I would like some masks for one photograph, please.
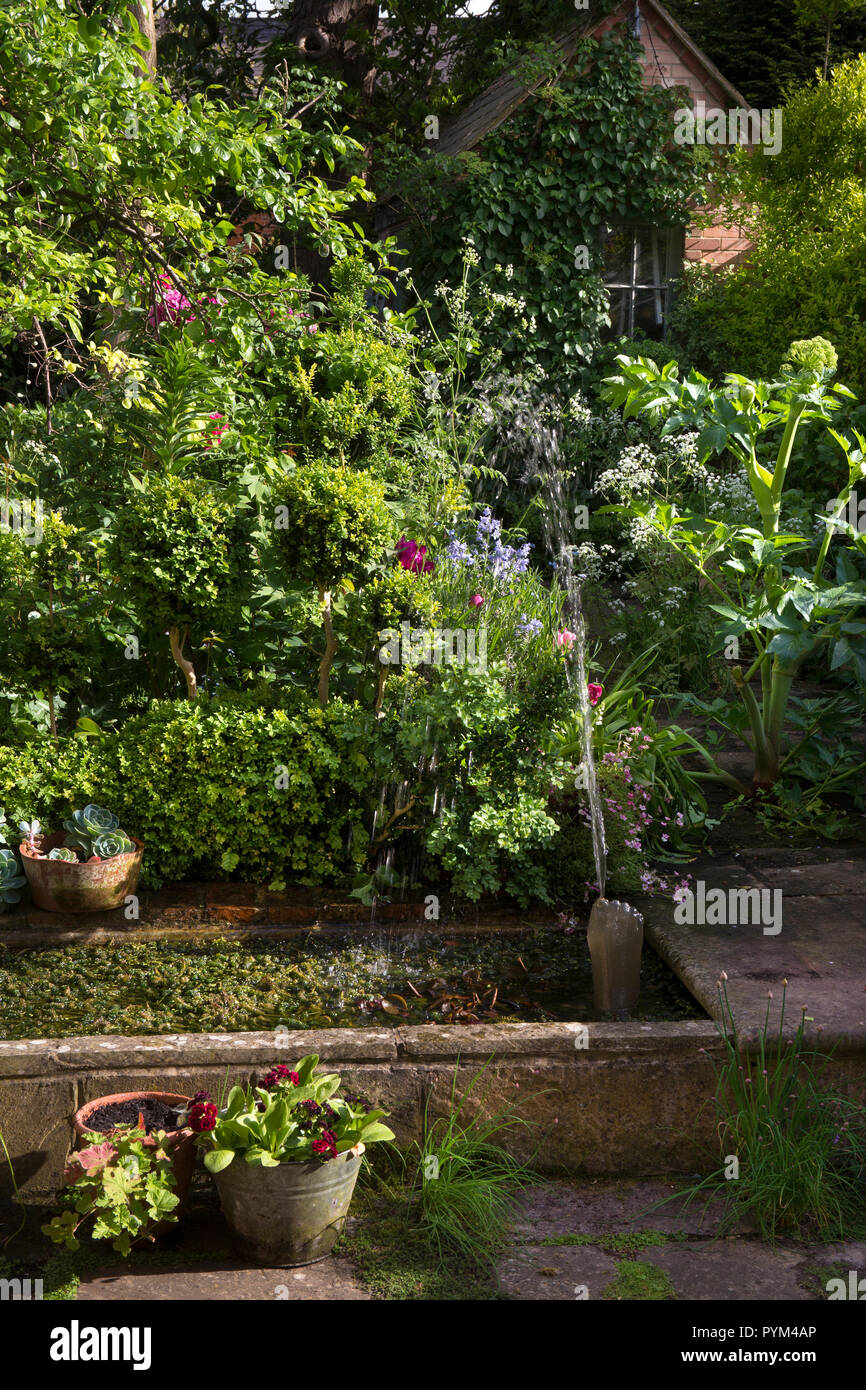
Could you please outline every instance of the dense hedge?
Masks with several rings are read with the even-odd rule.
[[[155,702],[147,713],[128,720],[119,731],[96,738],[39,739],[14,747],[0,747],[0,802],[10,823],[37,818],[48,831],[59,829],[74,807],[94,802],[116,811],[126,832],[145,842],[142,887],[183,880],[236,878],[246,882],[347,885],[367,862],[373,813],[382,793],[383,768],[397,767],[404,759],[387,728],[355,706],[334,699],[324,710],[314,703],[270,708],[241,696],[219,701],[204,696],[196,702]],[[420,817],[417,870],[424,882],[451,881],[456,896],[472,899],[503,890],[525,906],[541,902],[575,905],[594,876],[591,837],[577,814],[578,798],[557,796],[548,805],[542,775],[534,791],[516,764],[508,779],[498,766],[495,740],[475,768],[472,789],[464,788],[444,817]],[[626,845],[628,834],[620,814],[612,814],[607,827],[611,883],[622,891],[639,887],[640,858]],[[624,812],[628,787],[620,781],[605,788]]]
[[[91,740],[34,741],[21,747],[0,749],[0,800],[11,822],[36,817],[49,829],[58,828],[73,806],[93,801],[115,810],[128,832],[146,842],[143,885],[195,877],[222,878],[233,872],[245,880],[269,882],[284,875],[308,884],[344,879],[366,852],[373,773],[365,751],[365,721],[355,708],[333,701],[325,711],[313,705],[296,712],[239,707],[202,700],[195,704],[156,702],[147,714],[130,719],[118,733]]]

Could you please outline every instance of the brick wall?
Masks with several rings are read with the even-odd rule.
[[[640,38],[646,55],[645,83],[649,85],[680,86],[688,89],[694,106],[701,99],[707,108],[731,110],[733,98],[712,75],[682,43],[674,31],[648,8],[642,10]],[[718,267],[734,263],[750,250],[751,243],[742,228],[717,224],[707,228],[690,227],[686,236],[685,255],[688,262],[702,262]],[[614,26],[624,23],[633,11],[630,1],[605,20],[595,32],[599,36]]]

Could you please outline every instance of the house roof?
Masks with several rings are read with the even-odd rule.
[[[697,75],[704,78],[708,87],[719,89],[735,107],[747,108],[748,104],[738,91],[723,75],[658,0],[624,0],[618,9],[601,20],[583,19],[572,24],[554,37],[553,42],[561,51],[563,64],[567,65],[573,60],[580,40],[586,36],[604,32],[630,17],[634,24],[651,13],[655,25],[670,32],[684,59]],[[510,73],[501,75],[482,93],[465,107],[461,113],[441,131],[439,140],[431,146],[437,154],[454,155],[475,148],[486,135],[500,126],[546,80],[543,75],[529,84]]]

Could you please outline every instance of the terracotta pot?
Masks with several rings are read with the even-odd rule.
[[[128,895],[134,893],[138,882],[144,846],[142,841],[133,838],[135,850],[106,860],[92,859],[83,863],[73,863],[36,857],[25,840],[20,846],[22,864],[30,887],[34,905],[46,911],[68,913],[80,913],[106,911],[122,907]],[[62,847],[65,837],[64,832],[41,837],[41,853],[46,854],[50,849]]]
[[[186,1128],[166,1134],[165,1148],[170,1157],[176,1182],[175,1191],[182,1205],[189,1189],[195,1162],[195,1135],[192,1129]],[[88,1118],[93,1112],[106,1105],[130,1101],[155,1100],[173,1107],[190,1102],[190,1096],[154,1091],[139,1091],[102,1096],[88,1102],[74,1114],[73,1123],[79,1147],[82,1136],[89,1129]],[[150,1135],[143,1140],[145,1147],[156,1148],[156,1142]],[[104,1137],[110,1139],[110,1131]]]

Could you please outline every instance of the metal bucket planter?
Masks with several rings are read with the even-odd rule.
[[[226,1220],[239,1254],[257,1265],[269,1267],[289,1267],[309,1264],[327,1257],[344,1228],[365,1145],[359,1143],[355,1148],[326,1161],[285,1162],[271,1168],[248,1165],[239,1154],[229,1166],[214,1176]]]
[[[187,1127],[173,1132],[167,1132],[164,1147],[170,1158],[175,1179],[175,1192],[182,1204],[189,1190],[193,1173],[196,1154],[195,1135],[192,1129]],[[170,1107],[190,1104],[190,1098],[182,1095],[155,1091],[139,1091],[127,1093],[119,1093],[102,1096],[88,1102],[77,1111],[73,1118],[76,1140],[80,1144],[84,1133],[90,1129],[89,1118],[92,1113],[104,1106],[131,1101],[158,1101]],[[156,1148],[156,1140],[149,1135],[141,1142],[148,1148]],[[110,1131],[103,1136],[110,1140]],[[174,1223],[160,1223],[164,1227]]]
[[[46,911],[68,913],[102,912],[122,907],[128,895],[134,893],[138,882],[144,846],[142,841],[132,839],[136,850],[104,860],[94,858],[83,863],[72,863],[35,857],[26,841],[19,846],[22,862],[35,906]],[[61,832],[43,837],[41,847],[43,853],[62,846],[65,836]]]

